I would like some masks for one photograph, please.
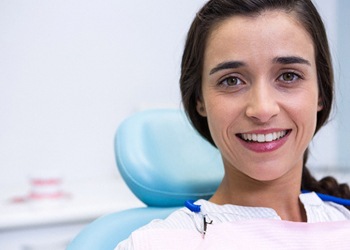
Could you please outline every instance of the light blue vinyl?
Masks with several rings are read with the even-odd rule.
[[[117,165],[122,176],[129,187],[137,197],[149,206],[182,206],[187,199],[208,199],[218,187],[223,175],[223,168],[219,151],[201,137],[191,126],[187,120],[186,116],[179,110],[151,110],[139,113],[129,118],[121,124],[118,130],[115,142],[115,146]]]
[[[186,200],[208,199],[216,190],[223,176],[223,166],[219,151],[198,135],[190,125],[182,111],[173,109],[143,111],[135,114],[128,118],[119,126],[115,138],[115,152],[117,165],[123,179],[134,194],[147,205],[147,207],[130,209],[101,217],[83,229],[67,248],[69,250],[79,250],[83,249],[96,250],[112,250],[119,242],[127,237],[131,232],[154,219],[162,219],[166,217],[173,211],[183,206]]]

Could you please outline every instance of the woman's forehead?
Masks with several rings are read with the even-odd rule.
[[[297,21],[295,15],[280,11],[268,11],[256,16],[245,16],[239,15],[228,18],[217,25],[210,34],[207,41],[204,57],[204,65],[209,62],[220,60],[231,60],[238,56],[240,60],[257,57],[269,57],[274,58],[282,55],[287,56],[296,55],[306,57],[314,63],[315,56],[314,53],[314,44],[310,35],[302,25]]]

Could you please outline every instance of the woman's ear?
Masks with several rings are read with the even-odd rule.
[[[196,109],[199,114],[204,117],[208,116],[207,115],[205,105],[203,102],[204,101],[198,100],[197,102]]]
[[[323,108],[323,101],[321,97],[319,97],[318,102],[318,104],[317,111],[321,111]]]

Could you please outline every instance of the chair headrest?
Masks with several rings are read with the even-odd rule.
[[[142,201],[149,206],[182,206],[187,199],[206,199],[210,198],[217,188],[221,181],[224,173],[222,161],[219,151],[204,139],[192,128],[183,112],[179,110],[163,109],[165,110],[150,110],[137,113],[126,119],[118,128],[115,139],[115,149],[117,165],[120,172],[124,180],[135,195]]]

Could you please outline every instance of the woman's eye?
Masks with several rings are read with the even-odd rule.
[[[295,73],[291,72],[285,72],[287,73],[283,73],[279,78],[279,80],[286,82],[292,82],[297,80],[301,77]]]
[[[240,85],[243,83],[239,78],[235,77],[228,77],[218,83],[221,85],[224,85],[229,87],[233,86]]]

